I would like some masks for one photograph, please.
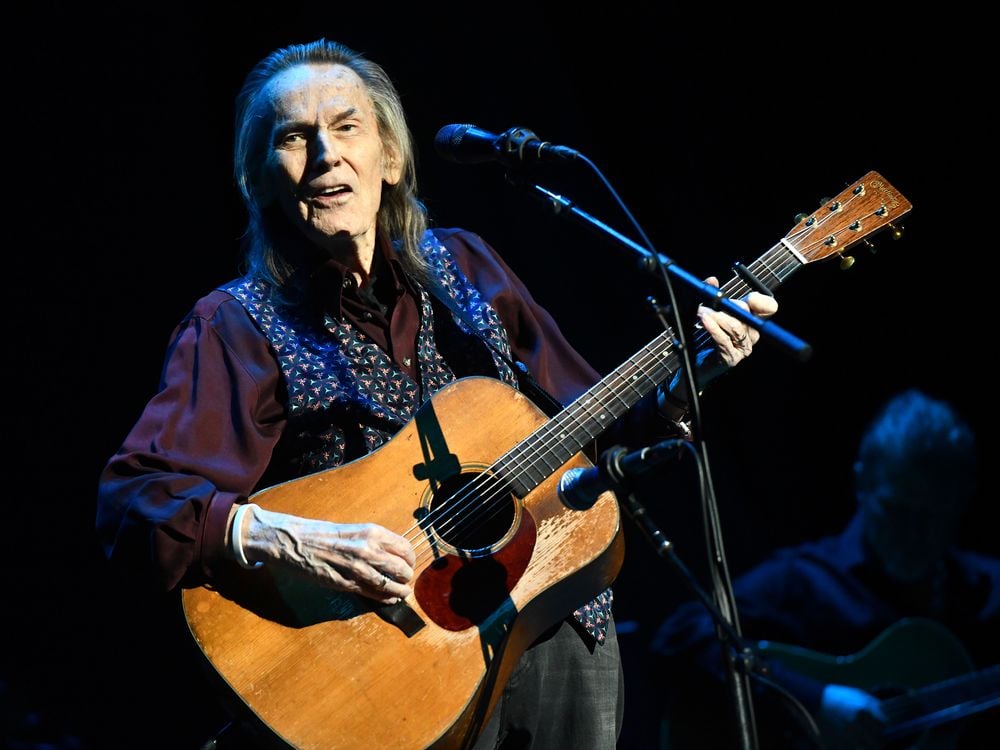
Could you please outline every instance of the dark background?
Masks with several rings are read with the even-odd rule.
[[[7,104],[8,298],[15,314],[6,334],[12,425],[6,581],[5,728],[12,743],[36,739],[97,748],[196,747],[220,720],[171,603],[124,586],[106,567],[93,532],[97,476],[156,388],[161,358],[172,328],[199,295],[236,275],[243,216],[230,174],[232,100],[248,68],[274,47],[324,36],[345,42],[383,64],[400,89],[417,145],[423,195],[437,225],[466,227],[486,236],[562,325],[567,338],[603,373],[612,369],[658,332],[643,300],[662,293],[617,246],[576,224],[554,217],[495,165],[459,166],[434,154],[433,136],[445,123],[466,122],[497,132],[518,124],[584,153],[599,166],[660,250],[696,276],[728,277],[730,263],[755,259],[791,230],[795,218],[875,169],[915,205],[899,242],[882,233],[845,273],[834,260],[808,266],[780,291],[777,322],[812,345],[815,354],[803,364],[768,345],[705,392],[703,411],[730,568],[736,575],[776,547],[836,531],[853,512],[849,474],[856,440],[879,404],[911,385],[952,401],[977,429],[984,459],[995,437],[988,359],[997,340],[988,291],[990,190],[981,187],[992,148],[980,102],[990,87],[979,18],[938,8],[917,16],[905,5],[815,6],[783,13],[717,7],[647,10],[621,2],[594,7],[458,5],[438,10],[344,10],[334,3],[221,13],[202,3],[147,10],[112,4],[81,11],[46,2],[8,20]],[[684,594],[675,577],[629,526],[629,553],[615,590],[629,679],[624,747],[651,747],[656,685],[670,676],[650,674],[642,650],[653,628]],[[690,566],[702,575],[705,555],[698,502],[680,468],[643,499]],[[569,167],[545,172],[545,184],[630,236],[636,236],[592,173]],[[963,530],[963,544],[998,555],[992,503],[981,490]]]

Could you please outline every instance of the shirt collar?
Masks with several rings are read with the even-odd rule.
[[[307,292],[308,298],[315,301],[317,305],[333,316],[343,319],[342,301],[345,289],[355,283],[353,274],[346,265],[332,258],[325,258],[318,263],[308,275]],[[389,274],[390,288],[394,290],[396,298],[407,292],[416,296],[416,291],[401,262],[392,244],[380,232],[377,237],[371,277],[368,282],[373,285],[381,274]]]

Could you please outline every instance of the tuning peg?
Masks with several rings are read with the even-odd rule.
[[[846,256],[841,254],[840,267],[841,271],[845,271],[849,269],[853,266],[855,262],[855,258],[852,256]]]
[[[824,206],[829,203],[832,199],[829,197],[825,197],[820,200],[820,206]]]
[[[794,215],[794,220],[795,224],[797,224],[804,220],[808,218],[809,214],[801,212]]]
[[[863,239],[863,243],[868,250],[874,255],[877,251],[876,246],[867,239]]]
[[[903,236],[904,228],[900,226],[899,228],[891,222],[887,225],[892,231],[892,236],[894,240],[899,240]]]

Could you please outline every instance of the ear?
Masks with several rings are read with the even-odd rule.
[[[398,184],[402,176],[402,160],[399,156],[396,148],[393,144],[386,142],[383,146],[382,171],[382,178],[384,182],[390,185],[394,185]]]

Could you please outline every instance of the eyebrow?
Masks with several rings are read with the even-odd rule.
[[[301,120],[288,120],[275,122],[274,131],[280,133],[301,128],[307,128],[312,127],[312,123]],[[335,124],[356,115],[359,111],[357,107],[348,107],[340,112],[332,119],[331,123]]]

